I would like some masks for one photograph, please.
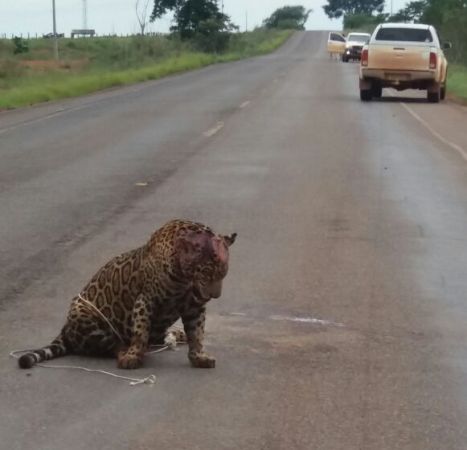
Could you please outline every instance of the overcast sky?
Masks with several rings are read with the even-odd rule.
[[[300,4],[315,11],[309,17],[307,29],[338,29],[342,26],[339,20],[328,20],[321,7],[328,2],[321,0],[224,0],[224,6],[226,14],[230,15],[234,23],[245,29],[246,23],[246,15],[248,15],[248,29],[258,25],[276,9],[282,6]],[[41,34],[52,31],[52,0],[0,0],[0,35],[36,33]],[[88,27],[95,29],[98,34],[121,33],[132,33],[137,31],[138,27],[134,9],[136,0],[87,0]],[[73,28],[81,28],[83,23],[82,10],[82,0],[56,0],[57,16],[57,30],[68,35]],[[166,32],[170,25],[170,18],[166,17],[159,20],[149,26],[150,31]],[[393,0],[393,6],[395,11],[405,4],[406,0]],[[388,0],[388,10],[390,1]]]

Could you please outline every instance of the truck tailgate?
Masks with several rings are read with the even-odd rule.
[[[414,45],[411,43],[395,43],[386,44],[372,44],[369,49],[368,66],[369,69],[382,69],[398,71],[417,71],[428,70],[429,64],[430,46],[420,45]]]

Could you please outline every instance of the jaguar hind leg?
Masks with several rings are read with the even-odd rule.
[[[114,356],[122,344],[119,339],[112,330],[106,328],[106,324],[99,320],[92,317],[81,318],[67,322],[62,331],[65,342],[72,353],[91,356]]]

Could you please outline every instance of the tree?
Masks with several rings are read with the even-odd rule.
[[[376,13],[380,13],[384,10],[385,2],[384,0],[328,0],[328,4],[322,7],[330,19],[342,17],[344,15],[366,15],[370,16]]]
[[[415,1],[412,1],[407,4],[406,7],[401,9],[394,15],[390,17],[390,21],[401,22],[419,22],[424,13],[426,9],[428,4],[427,0],[419,0]]]
[[[305,24],[312,10],[307,10],[302,6],[286,6],[276,10],[270,17],[264,20],[263,24],[266,28],[270,28],[293,29],[302,30],[305,28]]]
[[[154,0],[154,5],[151,17],[151,21],[158,19],[170,11],[174,11],[174,20],[176,25],[171,27],[171,31],[179,33],[182,39],[189,39],[200,33],[206,37],[214,34],[230,32],[237,27],[231,23],[229,16],[220,11],[216,0]]]
[[[427,0],[427,6],[421,18],[421,22],[434,25],[438,30],[443,40],[447,40],[452,42],[453,48],[449,53],[450,61],[456,61],[465,64],[467,61],[467,0]]]
[[[452,61],[466,63],[467,61],[467,0],[420,0],[411,2],[388,20],[412,21],[433,25],[437,28],[442,40],[452,41],[453,47],[449,52],[448,58]]]
[[[423,22],[429,23],[438,27],[459,15],[464,15],[467,10],[467,4],[465,0],[427,0],[425,9],[421,18]]]
[[[148,23],[149,4],[152,0],[136,0],[135,6],[135,10],[138,22],[140,27],[140,31],[141,35],[145,35],[145,29]]]

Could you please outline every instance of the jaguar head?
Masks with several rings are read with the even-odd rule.
[[[223,280],[227,274],[229,265],[229,247],[235,242],[237,234],[235,233],[229,236],[217,235],[206,230],[200,231],[191,231],[183,236],[178,243],[180,268],[184,275],[190,279],[196,296],[204,301],[208,301],[212,298],[219,298],[222,293],[222,286]]]

